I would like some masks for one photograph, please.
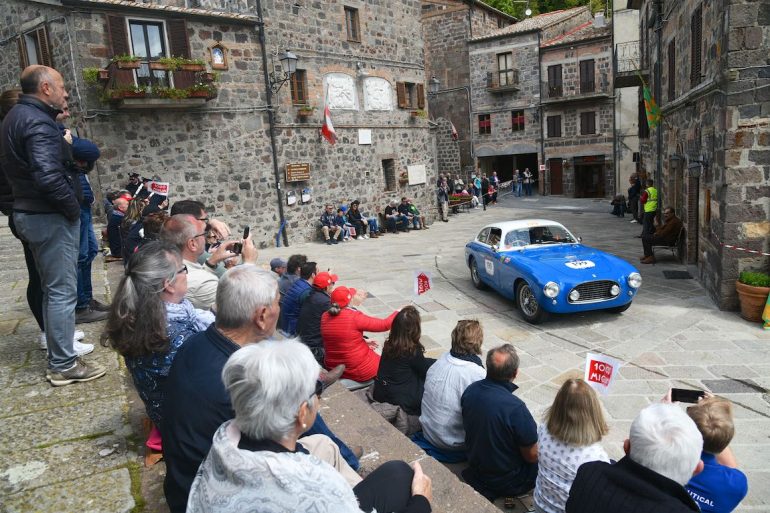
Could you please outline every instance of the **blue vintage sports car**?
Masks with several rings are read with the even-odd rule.
[[[474,239],[466,245],[465,256],[474,285],[479,289],[489,286],[504,296],[514,300],[526,321],[535,324],[541,322],[548,313],[567,313],[605,309],[619,314],[629,308],[642,283],[642,277],[634,267],[620,258],[581,244],[579,239],[562,225],[551,220],[534,219],[495,223],[484,227]]]

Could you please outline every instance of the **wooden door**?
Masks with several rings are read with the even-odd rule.
[[[550,177],[550,195],[563,195],[563,184],[562,161],[561,159],[549,159]]]

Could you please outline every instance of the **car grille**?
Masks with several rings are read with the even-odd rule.
[[[618,296],[612,296],[610,293],[610,288],[617,282],[606,280],[582,283],[573,289],[578,291],[581,297],[576,301],[569,300],[570,303],[577,304],[603,301],[613,299]]]

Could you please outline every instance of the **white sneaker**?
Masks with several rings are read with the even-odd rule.
[[[358,236],[357,235],[356,240],[362,240],[365,238],[362,236]]]
[[[77,340],[73,341],[74,346],[73,346],[78,356],[82,357],[94,351],[94,345],[87,343],[82,343]]]
[[[365,234],[363,236],[364,239],[369,239],[369,235]]]
[[[39,346],[41,350],[47,350],[47,341],[46,337],[45,332],[41,332],[39,339]],[[85,333],[81,330],[75,330],[73,339],[75,343],[77,343],[85,338]],[[91,350],[84,354],[87,354],[94,350],[93,349],[93,345],[89,344],[80,344],[83,345],[91,345]]]
[[[638,223],[638,221],[634,219],[633,219],[629,222],[633,224],[634,223]]]

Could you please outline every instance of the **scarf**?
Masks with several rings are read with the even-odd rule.
[[[450,349],[450,355],[455,358],[466,361],[472,362],[483,368],[483,365],[481,359],[478,355],[470,355],[460,354]]]
[[[203,331],[207,329],[209,325],[213,323],[215,319],[213,312],[196,309],[188,299],[184,299],[179,303],[174,303],[166,302],[167,322],[188,322],[194,325],[197,331]]]

